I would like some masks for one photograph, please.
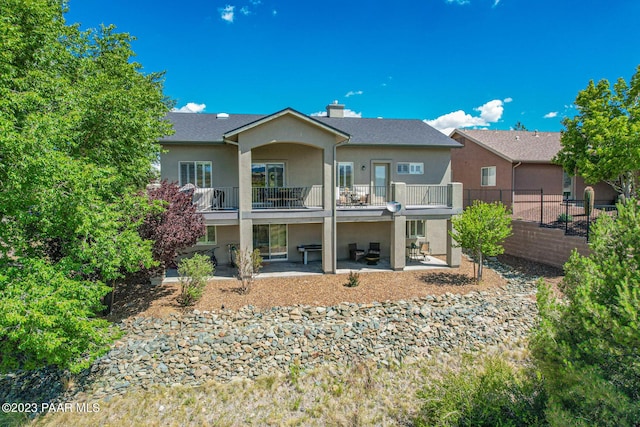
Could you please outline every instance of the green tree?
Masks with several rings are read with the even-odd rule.
[[[147,202],[142,190],[152,170],[152,162],[159,154],[158,139],[171,131],[165,119],[169,106],[162,92],[162,75],[141,73],[141,65],[131,60],[130,36],[116,33],[112,27],[87,31],[65,24],[65,3],[58,0],[0,0],[0,370],[54,365],[79,370],[103,350],[113,336],[109,324],[97,317],[101,299],[122,275],[152,264],[151,242],[142,239],[137,231],[147,212],[155,207]]]
[[[511,218],[508,210],[502,203],[486,203],[479,201],[475,201],[472,206],[467,207],[462,214],[453,218],[453,230],[450,234],[456,242],[457,246],[468,250],[472,253],[474,260],[474,271],[476,261],[478,265],[476,282],[482,281],[483,265],[483,256],[495,256],[503,253],[504,249],[501,244],[511,233]]]
[[[513,130],[520,131],[527,131],[527,128],[519,121],[517,121],[513,127]]]
[[[634,426],[640,418],[640,211],[636,201],[632,199],[626,205],[618,204],[618,217],[614,219],[607,216],[601,216],[593,226],[590,256],[586,257],[574,252],[565,266],[565,277],[561,286],[566,299],[560,302],[554,297],[547,285],[541,284],[538,294],[540,325],[532,341],[532,352],[544,375],[549,399],[548,416],[553,425],[589,425]]]
[[[579,114],[572,118],[564,118],[563,123],[565,128],[561,137],[561,149],[553,160],[562,166],[565,171],[572,175],[576,173],[582,176],[589,185],[602,181],[606,182],[627,198],[638,196],[638,188],[640,173],[640,65],[628,85],[622,77],[615,83],[612,90],[608,81],[603,79],[596,84],[591,80],[585,89],[579,92],[575,102]]]

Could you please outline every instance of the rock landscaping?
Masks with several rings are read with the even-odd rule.
[[[382,367],[459,349],[471,351],[486,348],[521,344],[536,321],[535,280],[494,262],[490,266],[509,281],[505,287],[461,295],[450,293],[407,300],[360,304],[347,303],[326,307],[304,305],[259,309],[249,306],[240,309],[215,312],[194,310],[187,314],[172,314],[166,318],[140,317],[125,319],[117,325],[126,332],[110,351],[77,377],[74,385],[63,392],[59,373],[47,370],[30,373],[13,373],[0,378],[0,401],[37,401],[103,399],[137,388],[147,388],[154,385],[197,385],[210,380],[229,381],[239,377],[252,378],[276,372],[289,372],[293,363],[303,369],[313,368],[325,363],[350,364],[363,360],[372,361]]]

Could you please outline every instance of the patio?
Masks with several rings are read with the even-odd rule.
[[[267,262],[263,264],[263,267],[257,278],[282,277],[286,277],[312,275],[322,275],[322,263],[319,261],[309,261],[306,265],[299,261],[289,261]],[[353,271],[360,273],[377,272],[388,272],[393,271],[391,268],[389,258],[382,257],[376,265],[369,265],[363,260],[357,262],[350,260],[338,260],[336,274],[347,274]],[[407,259],[407,263],[404,271],[426,270],[448,268],[446,262],[436,257],[430,256],[426,261],[421,258]],[[214,278],[219,279],[233,279],[236,272],[235,267],[232,267],[227,264],[219,264],[216,269]],[[176,269],[169,269],[166,273],[165,283],[178,282],[178,274]]]

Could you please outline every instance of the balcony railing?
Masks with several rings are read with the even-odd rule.
[[[355,185],[349,187],[339,187],[336,202],[336,206],[341,207],[368,206],[384,206],[390,199],[390,189],[385,186]]]
[[[406,185],[406,206],[428,206],[432,205],[445,206],[451,206],[451,200],[450,187],[446,185]]]
[[[238,191],[238,187],[217,187],[213,188],[196,188],[193,193],[193,202],[196,206],[198,211],[206,211],[227,210],[238,209],[239,204]]]
[[[315,185],[303,187],[286,187],[268,188],[252,187],[252,209],[292,209],[321,208],[323,196],[323,185]]]

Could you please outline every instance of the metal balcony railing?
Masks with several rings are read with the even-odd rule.
[[[405,204],[408,206],[431,206],[435,205],[440,206],[446,206],[450,207],[452,205],[451,196],[451,191],[449,185],[414,185],[410,184],[406,186],[406,200]]]
[[[238,191],[238,187],[217,187],[213,188],[196,188],[193,193],[193,202],[196,206],[198,211],[206,211],[229,210],[238,209],[239,204]]]
[[[291,209],[322,208],[323,185],[314,185],[302,187],[293,186],[270,188],[252,187],[252,209]]]

